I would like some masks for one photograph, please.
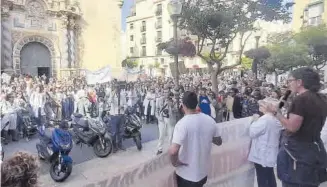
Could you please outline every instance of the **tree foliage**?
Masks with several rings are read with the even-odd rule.
[[[138,67],[138,61],[133,59],[126,58],[126,59],[122,61],[122,67],[132,69]]]
[[[154,63],[154,68],[159,69],[160,67],[160,63],[158,61]]]
[[[198,38],[196,49],[197,49],[196,54],[204,60],[206,61],[212,78],[213,84],[217,85],[217,75],[227,69],[229,69],[241,64],[243,52],[246,42],[251,35],[251,31],[254,30],[254,23],[258,20],[264,20],[268,21],[277,20],[289,21],[289,14],[286,7],[282,4],[282,0],[260,0],[258,1],[248,0],[184,0],[181,18],[180,27],[189,31]],[[229,46],[236,37],[241,42],[239,43],[240,49],[238,54],[239,58],[236,64],[226,66],[223,62],[227,55]],[[209,54],[209,59],[202,54],[207,51]],[[206,44],[208,41],[212,44],[208,47]],[[217,90],[214,86],[214,91],[218,91]]]
[[[317,69],[320,69],[324,67],[327,63],[327,29],[326,25],[321,25],[317,26],[313,26],[302,28],[302,29],[299,33],[295,34],[294,39],[298,45],[303,45],[307,46],[307,50],[310,56],[311,60],[308,64],[309,66],[314,67]]]
[[[177,49],[176,49],[174,40],[172,39],[169,41],[158,44],[158,46],[157,47],[162,50],[165,50],[168,54],[172,55],[176,55],[176,54],[180,55],[184,57],[194,57],[196,54],[196,50],[195,46],[192,42],[189,37],[186,37],[186,38],[179,40],[178,39],[177,46],[178,46]]]
[[[264,60],[270,57],[271,55],[268,48],[267,48],[263,46],[264,47],[260,47],[256,49],[251,49],[245,52],[244,55],[249,58],[252,59],[258,59],[259,61],[259,62]]]
[[[296,67],[305,66],[310,60],[306,51],[306,48],[303,46],[294,45],[290,44],[286,45],[287,44],[273,44],[269,46],[268,46],[271,56],[264,61],[262,65],[263,70],[267,73],[275,73],[278,75],[286,72]]]
[[[250,70],[252,67],[253,59],[246,57],[242,57],[242,61],[241,64],[242,68],[246,70]]]

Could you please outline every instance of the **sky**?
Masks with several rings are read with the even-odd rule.
[[[123,32],[124,31],[126,30],[126,17],[128,16],[130,8],[133,4],[134,0],[124,0],[124,4],[122,8],[122,17],[121,22],[122,20],[121,24]]]

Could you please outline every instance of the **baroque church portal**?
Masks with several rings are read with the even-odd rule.
[[[93,26],[93,22],[97,23],[101,22],[108,26],[104,26],[111,29],[113,33],[117,32],[120,33],[120,9],[122,4],[120,0],[112,0],[108,5],[108,10],[98,10],[101,12],[109,12],[104,18],[94,16],[90,20],[90,10],[97,12],[98,3],[105,4],[108,0],[97,0],[93,3],[89,3],[90,0],[1,0],[1,72],[15,73],[20,74],[28,74],[34,76],[46,75],[48,77],[64,76],[69,74],[78,72],[80,69],[93,67],[92,63],[98,68],[108,65],[111,65],[113,69],[119,64],[120,58],[120,40],[113,44],[111,39],[107,37],[108,45],[102,45],[101,48],[108,48],[108,52],[103,54],[95,54],[100,59],[107,59],[100,64],[90,61],[90,55],[85,59],[85,54],[93,54],[92,48],[96,51],[95,46],[87,46],[90,42],[107,43],[104,41],[93,41],[102,39],[98,37],[93,39],[94,32],[89,36],[88,30],[98,30]],[[109,7],[114,10],[116,11],[109,11]],[[88,6],[83,6],[86,1]],[[108,55],[114,58],[107,58]],[[83,11],[86,13],[83,17]],[[112,18],[110,21],[106,18]]]

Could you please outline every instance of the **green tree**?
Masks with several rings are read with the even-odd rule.
[[[160,67],[160,63],[158,61],[154,63],[154,67],[155,69],[159,69]]]
[[[246,70],[250,70],[252,67],[253,59],[246,57],[242,57],[242,61],[241,64],[242,68]]]
[[[299,33],[295,34],[294,39],[299,45],[306,45],[309,54],[311,59],[311,61],[309,61],[308,66],[314,67],[318,70],[322,69],[327,63],[327,29],[326,25],[318,25],[320,26],[316,26],[304,27]]]
[[[186,38],[178,40],[177,43],[177,49],[175,46],[173,38],[170,40],[166,42],[159,43],[157,46],[159,49],[164,50],[169,54],[172,55],[177,55],[175,54],[185,57],[194,57],[196,54],[196,50],[195,46],[189,37],[186,37]]]
[[[138,67],[138,61],[133,59],[126,58],[126,59],[122,61],[122,67],[126,68],[130,68],[130,69]]]
[[[198,38],[196,49],[197,50],[196,54],[207,62],[208,69],[211,74],[212,85],[218,85],[217,78],[218,75],[225,70],[230,69],[241,64],[244,49],[246,42],[254,29],[254,23],[259,19],[268,21],[277,20],[289,21],[289,14],[286,7],[282,5],[282,0],[276,0],[272,3],[265,0],[254,1],[252,0],[239,0],[235,1],[217,0],[184,0],[181,18],[180,27],[189,31]],[[239,38],[240,43],[239,44],[240,47],[238,63],[228,66],[224,65],[223,62],[228,52],[229,46],[235,38]],[[209,51],[209,59],[202,54],[207,50]],[[211,42],[210,49],[205,49],[207,42]],[[214,86],[213,89],[216,93],[218,91],[218,87]]]
[[[259,66],[259,68],[263,61],[270,57],[271,54],[270,54],[269,50],[265,47],[260,47],[258,48],[249,50],[244,53],[246,57],[247,57],[253,60],[252,65],[251,63],[251,68],[253,73],[257,73],[258,69],[258,65]],[[257,78],[257,74],[255,74],[255,78]]]
[[[274,73],[276,76],[275,84],[277,85],[277,81],[278,75],[280,75],[294,68],[302,66],[305,66],[310,60],[305,46],[301,46],[297,45],[289,44],[288,45],[283,43],[284,44],[273,44],[269,46],[268,46],[271,56],[265,60],[263,62],[261,66],[265,73]]]

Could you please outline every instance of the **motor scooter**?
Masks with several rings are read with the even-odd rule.
[[[72,171],[72,167],[73,161],[69,154],[73,147],[72,136],[68,130],[69,126],[66,121],[54,121],[54,123],[58,124],[60,128],[46,129],[44,125],[38,128],[39,138],[40,142],[36,144],[36,146],[39,158],[47,161],[51,163],[50,170],[50,175],[53,180],[57,182],[62,182],[67,179],[70,175]]]

